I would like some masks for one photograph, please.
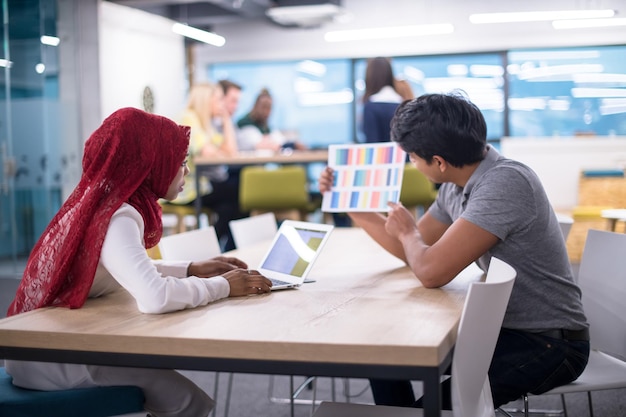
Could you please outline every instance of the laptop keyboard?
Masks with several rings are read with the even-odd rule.
[[[273,278],[269,279],[272,281],[273,285],[286,285],[290,283],[284,281]]]

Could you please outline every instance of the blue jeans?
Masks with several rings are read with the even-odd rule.
[[[489,372],[489,376],[495,408],[520,398],[526,393],[541,394],[553,388],[574,381],[583,371],[587,363],[590,349],[588,341],[570,341],[542,336],[518,330],[502,329],[497,342]],[[421,400],[416,402],[410,381],[386,380],[370,380],[370,386],[376,404],[412,407],[421,407]],[[442,383],[442,408],[447,409],[451,408],[449,379]]]

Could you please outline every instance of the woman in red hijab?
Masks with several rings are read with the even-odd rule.
[[[80,182],[48,226],[33,249],[14,300],[7,311],[9,316],[48,306],[80,308],[88,297],[97,297],[122,287],[135,298],[139,310],[145,313],[164,313],[204,305],[221,298],[269,292],[271,282],[256,272],[249,273],[245,263],[235,258],[221,256],[202,262],[168,262],[151,260],[145,251],[158,243],[162,234],[161,211],[158,198],[173,200],[183,188],[184,178],[189,172],[186,161],[190,130],[166,118],[150,114],[134,108],[124,108],[112,113],[86,142],[83,160],[83,171]],[[144,389],[145,407],[154,417],[200,417],[208,415],[215,403],[198,386],[174,370],[167,370],[16,361],[7,360],[5,366],[15,385],[31,389],[55,390],[95,386],[134,385]]]

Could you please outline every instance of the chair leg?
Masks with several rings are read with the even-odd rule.
[[[561,398],[562,407],[563,409],[563,413],[564,417],[568,417],[568,413],[567,412],[565,398],[564,394],[560,394]]]
[[[588,401],[590,417],[594,417],[593,409],[592,398],[591,391],[588,391],[587,396],[588,394]]]
[[[295,417],[295,395],[293,395],[294,391],[293,375],[290,375],[290,385],[289,383],[290,388],[289,392],[291,393],[290,398],[290,415],[291,417]]]
[[[529,408],[528,399],[528,395],[525,394],[523,398],[524,406],[524,417],[528,417],[529,415]]]
[[[216,402],[218,397],[219,375],[219,372],[215,372],[213,398]],[[217,407],[216,405],[212,411],[212,416],[215,417],[216,415]]]
[[[229,412],[229,408],[232,390],[233,378],[233,373],[229,373],[228,376],[227,395],[226,393],[225,406],[224,417],[228,417]]]

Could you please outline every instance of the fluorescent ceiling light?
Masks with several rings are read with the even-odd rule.
[[[618,98],[604,98],[606,99],[601,99],[601,103],[599,109],[601,115],[610,115],[615,114],[626,113],[626,99]]]
[[[549,21],[571,19],[582,19],[609,18],[615,16],[615,11],[611,9],[604,9],[600,10],[575,10],[553,11],[510,12],[500,13],[494,13],[472,14],[469,18],[470,22],[476,24],[498,23],[517,22],[544,21]]]
[[[555,81],[559,80],[564,81],[571,81],[574,74],[585,73],[602,73],[605,67],[601,64],[567,64],[563,65],[546,66],[522,68],[517,74],[518,80],[533,81]]]
[[[330,31],[325,34],[325,40],[328,42],[336,42],[383,39],[422,36],[448,34],[454,32],[454,25],[447,23],[442,24],[436,24],[418,25],[402,26],[384,27],[364,29],[336,31]]]
[[[226,41],[225,38],[214,33],[209,32],[202,30],[186,25],[179,23],[175,23],[172,27],[172,31],[183,36],[189,37],[189,38],[215,46],[220,47],[224,45]]]
[[[298,102],[300,106],[307,107],[311,107],[335,105],[352,103],[354,99],[354,95],[351,89],[345,89],[340,91],[299,94],[298,97]]]
[[[44,35],[40,37],[40,42],[43,44],[51,46],[58,46],[61,40],[57,37]]]
[[[321,63],[311,60],[305,60],[297,63],[297,70],[301,72],[307,73],[314,76],[321,77],[325,74],[327,69],[325,65]]]
[[[317,5],[308,5],[292,6],[272,7],[266,10],[266,14],[269,18],[278,23],[284,25],[293,25],[306,27],[317,26],[327,22],[332,21],[335,17],[340,15],[343,11],[339,6],[332,4],[319,4]]]
[[[576,98],[622,98],[626,97],[626,89],[616,88],[578,88],[576,87],[571,89],[571,95]]]
[[[562,20],[554,21],[552,24],[555,29],[563,29],[586,28],[603,27],[626,26],[626,18],[607,18],[603,19],[590,19],[568,20]]]

